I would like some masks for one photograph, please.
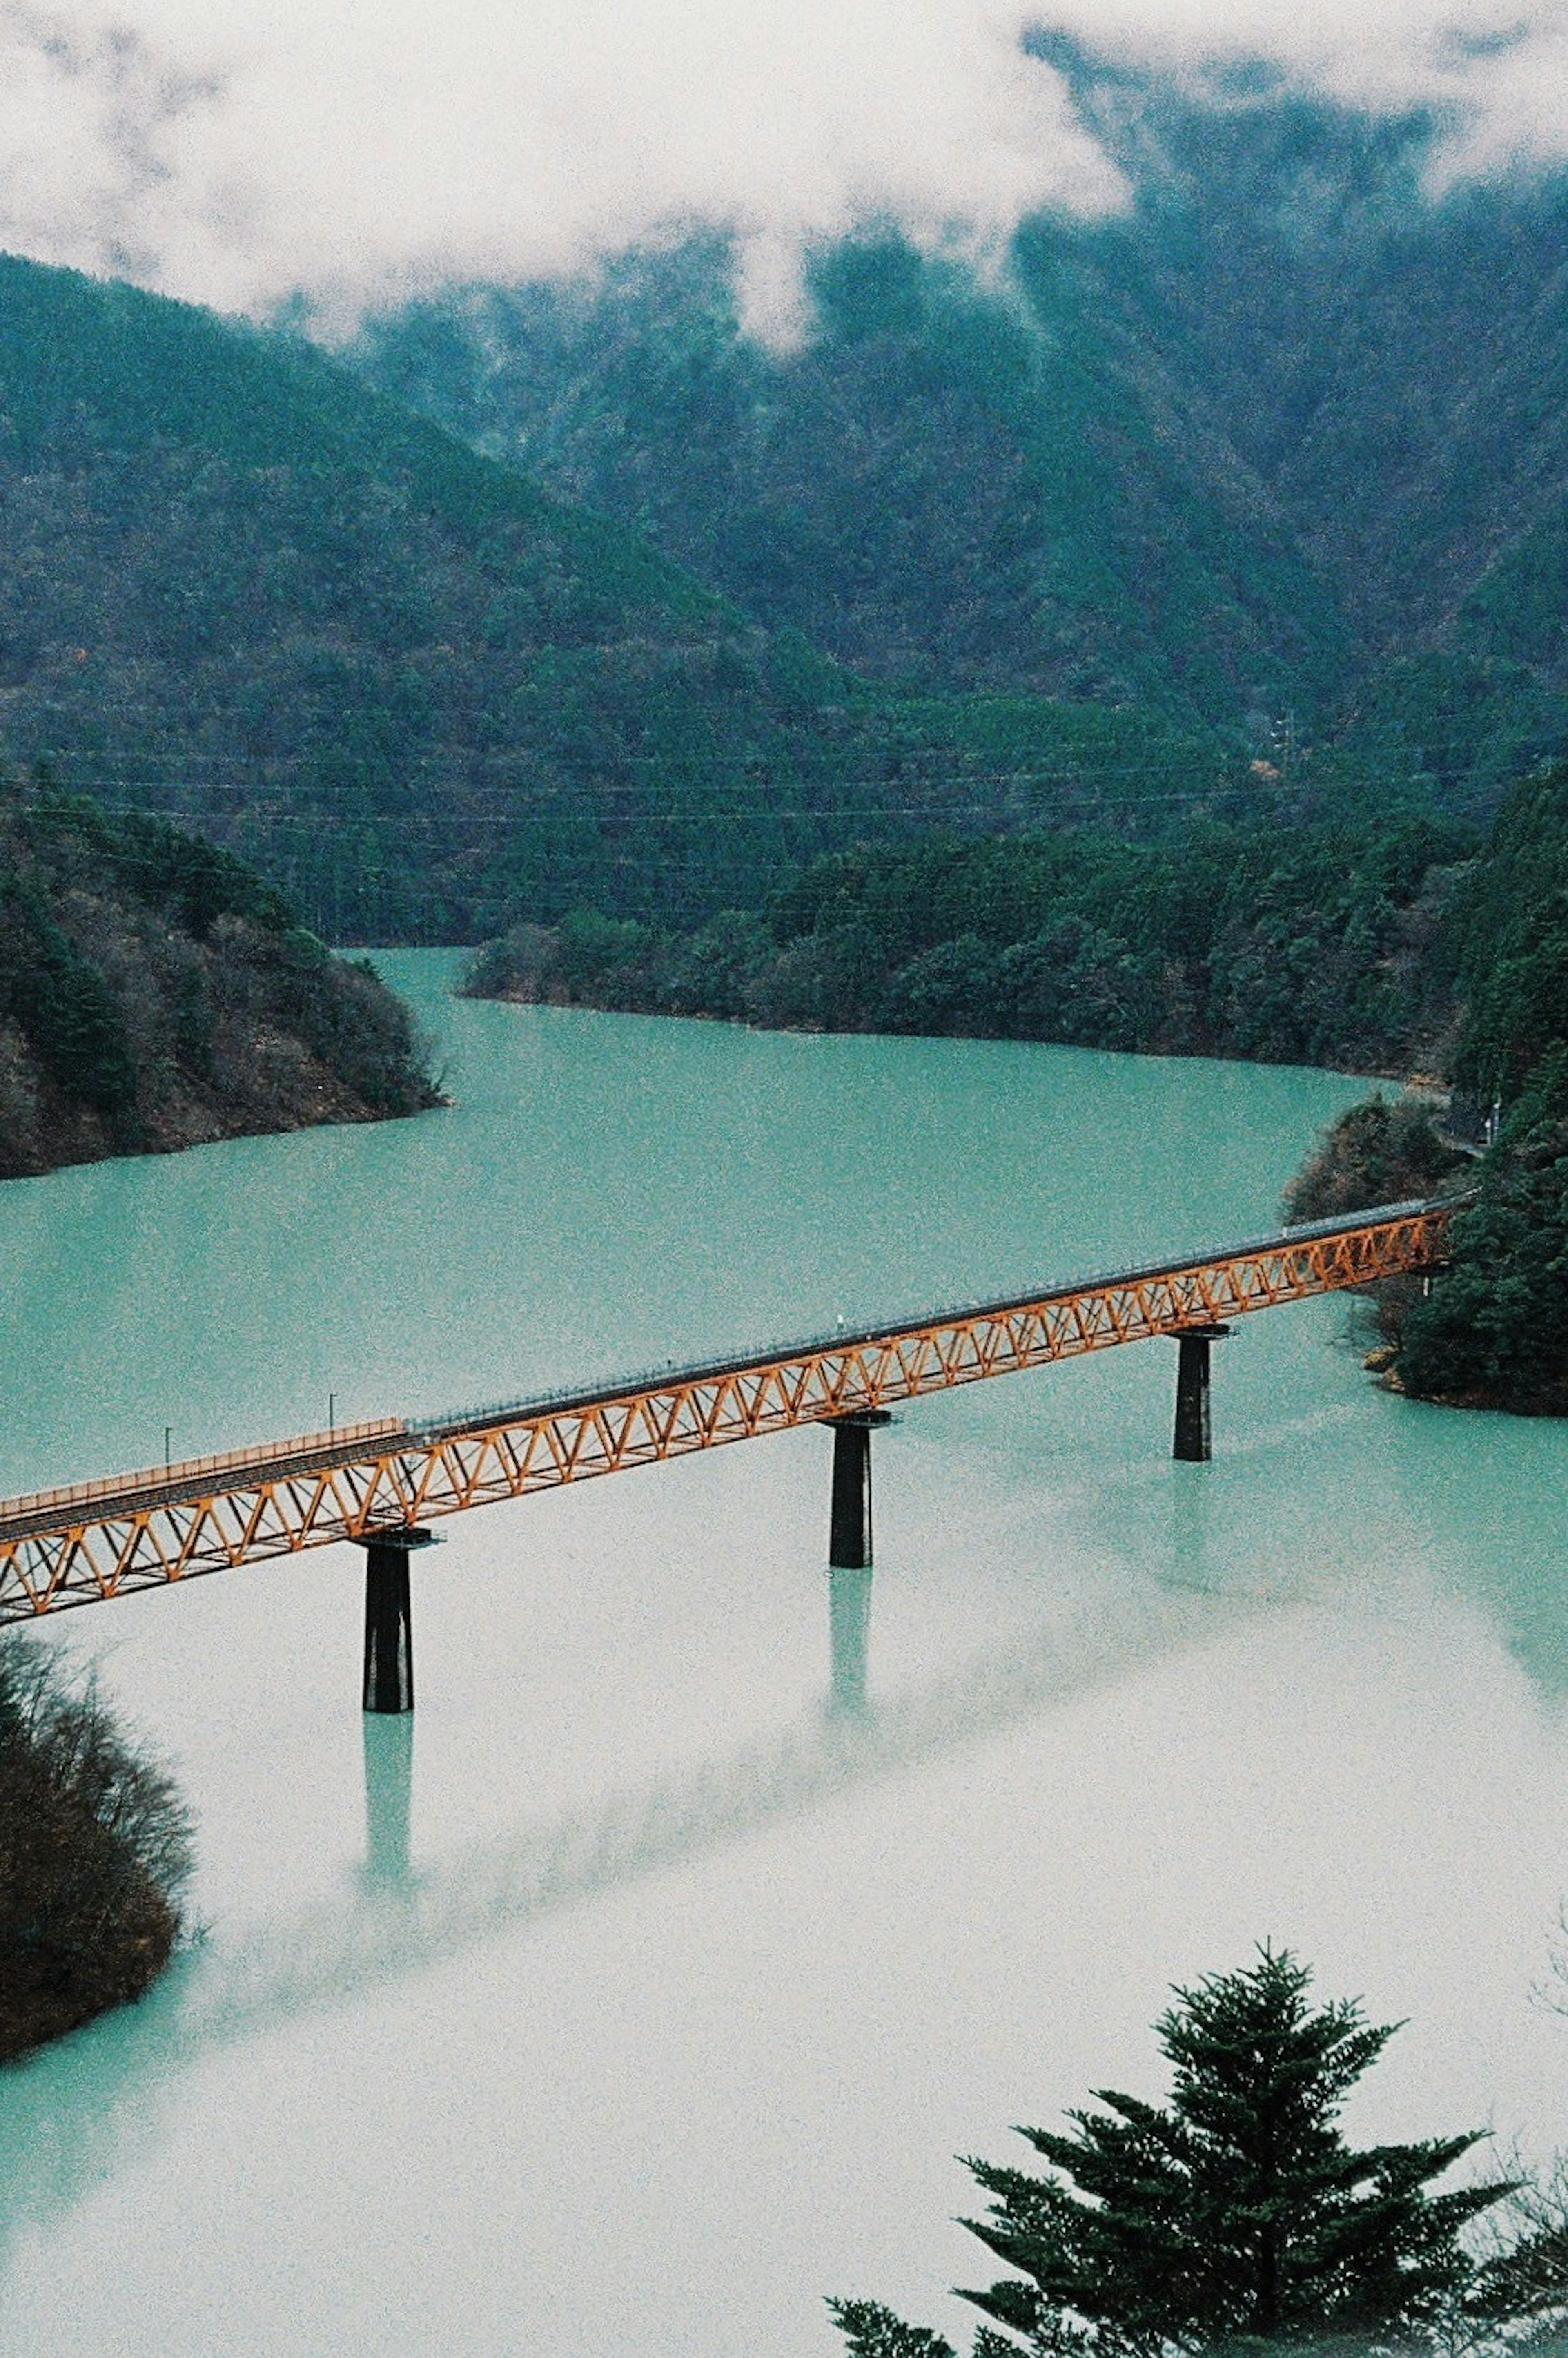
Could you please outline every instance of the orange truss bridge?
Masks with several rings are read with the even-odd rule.
[[[352,1541],[369,1548],[372,1596],[367,1628],[367,1708],[406,1709],[413,1699],[406,1597],[408,1549],[427,1543],[431,1520],[483,1505],[816,1422],[837,1427],[830,1563],[852,1568],[870,1565],[869,1435],[894,1402],[1159,1335],[1182,1341],[1175,1455],[1202,1459],[1208,1452],[1208,1345],[1232,1317],[1441,1264],[1454,1203],[1407,1202],[1203,1256],[664,1374],[425,1422],[384,1420],[15,1498],[0,1505],[0,1622],[16,1621],[319,1546]]]

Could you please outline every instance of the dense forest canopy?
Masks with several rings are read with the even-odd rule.
[[[685,934],[581,910],[555,928],[522,921],[476,955],[468,987],[481,993],[802,1027],[1053,1041],[1102,1048],[1249,1057],[1451,1081],[1458,1097],[1448,1116],[1477,1138],[1489,1112],[1501,1133],[1478,1169],[1479,1200],[1455,1222],[1456,1264],[1400,1323],[1396,1374],[1411,1390],[1533,1409],[1568,1407],[1568,765],[1532,773],[1512,790],[1487,837],[1454,821],[1402,817],[1374,826],[1265,830],[1206,823],[1154,846],[1083,831],[973,841],[948,836],[822,858],[781,885],[759,909],[725,913]],[[1398,1109],[1361,1107],[1341,1123],[1292,1199],[1295,1217],[1440,1188],[1462,1161],[1435,1133],[1430,1102]]]
[[[0,1178],[118,1152],[178,1147],[220,1137],[409,1113],[439,1102],[406,1011],[365,965],[333,958],[269,882],[235,858],[156,818],[106,816],[92,804],[15,779],[0,792]]]
[[[480,956],[477,989],[815,1028],[1064,1041],[1091,1047],[1236,1055],[1377,1071],[1438,1059],[1453,1018],[1454,903],[1480,849],[1480,838],[1458,822],[1410,818],[1379,828],[1307,827],[1285,834],[1207,822],[1170,841],[1146,846],[1087,831],[972,840],[948,836],[824,857],[784,882],[759,911],[724,914],[686,935],[579,912],[556,930],[522,924]]]
[[[1020,230],[1000,268],[984,276],[886,228],[821,246],[810,260],[799,339],[770,348],[742,329],[731,252],[716,237],[625,255],[582,279],[449,289],[372,321],[351,357],[377,383],[480,445],[644,532],[771,629],[793,627],[868,679],[925,692],[1022,691],[1154,708],[1276,744],[1339,749],[1377,791],[1403,777],[1482,816],[1503,785],[1564,740],[1563,523],[1568,508],[1568,298],[1560,270],[1568,182],[1544,176],[1432,195],[1433,120],[1380,120],[1283,92],[1196,95],[1049,43],[1132,190],[1131,209],[1091,225],[1044,214]]]

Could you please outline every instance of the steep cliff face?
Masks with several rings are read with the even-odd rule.
[[[169,1150],[221,1138],[407,1114],[438,1103],[406,1011],[367,967],[332,957],[272,889],[244,865],[157,821],[109,817],[88,804],[13,793],[0,806],[0,1176],[17,1176],[119,1152]]]

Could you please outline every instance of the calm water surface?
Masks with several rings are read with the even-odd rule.
[[[1248,1320],[1217,1355],[1215,1465],[1169,1462],[1173,1350],[1148,1345],[918,1404],[879,1441],[870,1722],[827,1709],[827,1437],[813,1431],[456,1520],[416,1572],[417,1723],[362,1725],[357,1700],[362,1559],[338,1549],[68,1617],[54,1630],[172,1762],[200,1816],[202,1942],[151,2000],[0,2079],[0,2349],[17,2357],[830,2358],[824,2292],[872,2294],[953,2332],[982,2256],[951,2221],[974,2197],[954,2153],[1008,2154],[1010,2121],[1048,2122],[1096,2083],[1162,2089],[1148,2026],[1170,1985],[1285,1942],[1403,2030],[1355,2104],[1358,2136],[1416,2136],[1487,2122],[1538,2157],[1568,2141],[1568,2023],[1537,2000],[1568,1875],[1568,1435],[1555,1424],[1436,1412],[1380,1396],[1365,1379],[1345,1305],[1326,1302]],[[446,958],[388,958],[443,1043],[456,1108],[410,1123],[230,1145],[0,1188],[7,1383],[0,1493],[200,1450],[355,1416],[434,1410],[1256,1233],[1314,1132],[1357,1088],[1330,1076],[1007,1046],[811,1038],[449,1002]]]

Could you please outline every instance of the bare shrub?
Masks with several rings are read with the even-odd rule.
[[[135,1747],[91,1682],[73,1682],[56,1652],[11,1632],[0,1638],[0,2059],[13,2056],[143,1992],[167,1963],[183,1926],[182,1905],[193,1862],[189,1816],[167,1772]]]

